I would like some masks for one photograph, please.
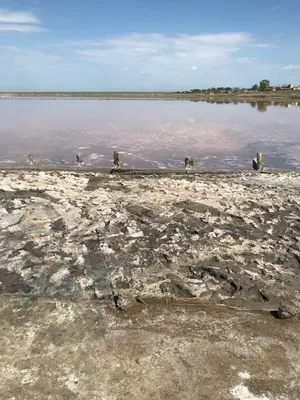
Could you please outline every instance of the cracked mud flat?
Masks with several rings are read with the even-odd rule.
[[[0,275],[2,342],[0,398],[11,399],[149,399],[248,399],[252,400],[299,399],[299,350],[300,328],[298,314],[300,298],[299,206],[300,175],[295,173],[269,174],[240,173],[227,175],[159,176],[121,176],[102,173],[23,171],[0,172]],[[286,320],[274,319],[278,305],[292,311],[294,318]],[[115,309],[112,302],[112,292],[119,294],[118,303],[122,310]]]

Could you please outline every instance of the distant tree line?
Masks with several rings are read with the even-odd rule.
[[[270,80],[266,79],[264,79],[259,82],[259,84],[254,84],[251,88],[239,87],[213,87],[205,89],[197,89],[197,88],[179,92],[181,91],[179,91],[175,93],[182,94],[204,94],[225,93],[235,93],[240,92],[255,91],[278,90],[282,89],[280,88],[282,87],[271,87],[270,84]]]
[[[188,91],[178,92],[176,93],[190,93],[194,94],[201,93],[225,93],[238,92],[245,89],[237,87],[211,87],[213,88],[201,89],[192,89]]]

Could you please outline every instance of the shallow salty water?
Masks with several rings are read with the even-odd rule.
[[[251,168],[251,158],[259,151],[263,152],[265,166],[285,168],[300,168],[300,109],[296,103],[290,106],[268,105],[264,103],[220,104],[186,101],[116,100],[41,100],[13,100],[0,102],[0,162],[25,163],[30,152],[43,164],[63,164],[70,165],[75,163],[75,154],[80,152],[86,164],[111,167],[112,163],[112,151],[119,150],[122,164],[132,167],[182,167],[185,155],[193,155],[197,166],[207,168]]]

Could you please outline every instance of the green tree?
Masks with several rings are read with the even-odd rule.
[[[268,87],[270,86],[270,81],[265,79],[263,80],[261,80],[259,85],[259,89],[260,91],[264,90]]]
[[[259,87],[257,86],[259,85],[255,84],[252,86],[252,90],[257,91]]]

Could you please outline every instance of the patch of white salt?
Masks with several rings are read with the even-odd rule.
[[[245,371],[241,371],[243,372],[239,372],[238,375],[241,379],[250,379],[251,375],[247,372]]]
[[[242,383],[240,383],[232,389],[231,390],[231,395],[232,393],[234,399],[239,400],[287,400],[286,397],[278,396],[274,397],[274,396],[259,395],[259,396],[252,394],[247,387]]]

